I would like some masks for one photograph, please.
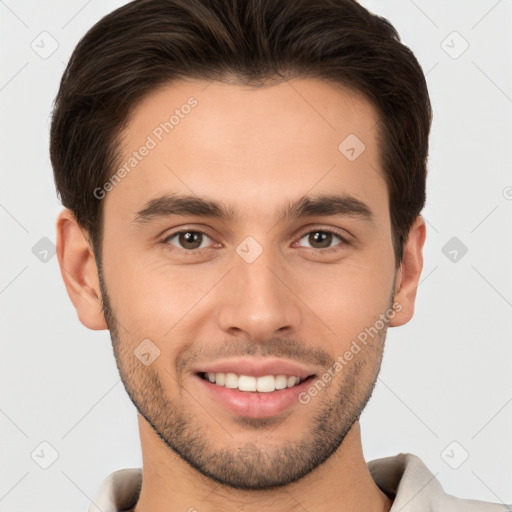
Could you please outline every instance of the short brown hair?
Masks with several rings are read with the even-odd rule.
[[[389,21],[370,12],[353,0],[135,0],[115,10],[96,23],[78,43],[64,72],[54,104],[50,137],[50,153],[56,186],[63,205],[72,210],[78,222],[90,235],[96,258],[101,262],[102,202],[94,193],[114,172],[120,156],[119,136],[135,106],[158,87],[182,78],[192,78],[223,81],[229,76],[244,85],[256,85],[268,79],[315,78],[348,87],[361,93],[375,106],[379,114],[378,133],[381,161],[387,183],[396,267],[401,263],[404,244],[413,223],[425,205],[428,144],[432,113],[425,77],[417,60],[409,48],[402,44],[398,34]]]

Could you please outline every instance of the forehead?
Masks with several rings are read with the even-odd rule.
[[[167,193],[183,193],[220,200],[242,215],[269,215],[269,210],[278,211],[279,203],[301,197],[309,191],[317,193],[349,193],[354,197],[387,208],[387,193],[380,162],[377,134],[378,115],[372,105],[362,96],[352,91],[326,82],[310,79],[299,79],[262,87],[256,87],[196,80],[182,80],[156,90],[136,106],[122,134],[122,156],[115,170],[125,169],[106,195],[105,218],[116,213],[131,217],[149,201]],[[277,207],[268,208],[273,202]]]

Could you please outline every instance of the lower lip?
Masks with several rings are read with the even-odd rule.
[[[236,415],[253,418],[260,418],[277,416],[298,403],[298,395],[309,387],[310,383],[311,377],[305,380],[300,384],[293,387],[266,393],[260,392],[247,392],[216,385],[196,375],[197,380],[212,397],[224,407]]]

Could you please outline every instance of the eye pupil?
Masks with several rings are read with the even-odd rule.
[[[179,241],[182,246],[189,249],[194,249],[200,247],[201,243],[201,234],[196,232],[184,232],[179,234]]]
[[[315,243],[320,243],[321,247],[319,248],[325,248],[330,246],[331,241],[332,237],[332,233],[325,232],[321,231],[317,231],[310,234],[310,240],[309,240],[312,246]]]
[[[204,234],[200,231],[183,231],[169,237],[168,239],[178,237],[177,243],[182,249],[192,251],[196,249],[201,249]],[[313,249],[323,249],[330,248],[333,240],[333,236],[339,236],[329,231],[319,230],[312,230],[307,236],[308,242]]]

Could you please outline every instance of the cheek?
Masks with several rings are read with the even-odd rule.
[[[195,312],[197,306],[218,280],[222,269],[211,266],[190,265],[172,266],[161,256],[142,258],[134,254],[126,258],[111,257],[104,265],[107,286],[113,309],[120,322],[134,337],[153,338],[162,342],[176,335],[187,322],[187,318]]]
[[[157,251],[143,258],[121,240],[111,240],[110,247],[117,247],[115,252],[105,245],[104,269],[105,279],[114,311],[119,321],[135,338],[160,340],[162,344],[171,339],[177,340],[183,334],[190,335],[191,319],[215,309],[216,285],[229,268],[230,264],[194,264],[172,265],[166,260],[163,252]],[[375,317],[386,310],[390,296],[393,278],[392,247],[379,247],[375,244],[371,249],[356,251],[335,263],[306,262],[299,260],[285,264],[283,275],[298,298],[296,303],[306,321],[304,325],[308,331],[314,323],[318,328],[319,317],[335,334],[337,339],[347,339],[374,322]]]
[[[392,261],[381,258],[365,258],[361,257],[349,259],[335,267],[319,266],[317,271],[303,273],[300,278],[302,291],[299,295],[310,309],[304,312],[312,317],[314,312],[331,331],[336,340],[337,345],[348,343],[366,328],[372,326],[381,313],[385,312],[390,305],[394,273]]]

